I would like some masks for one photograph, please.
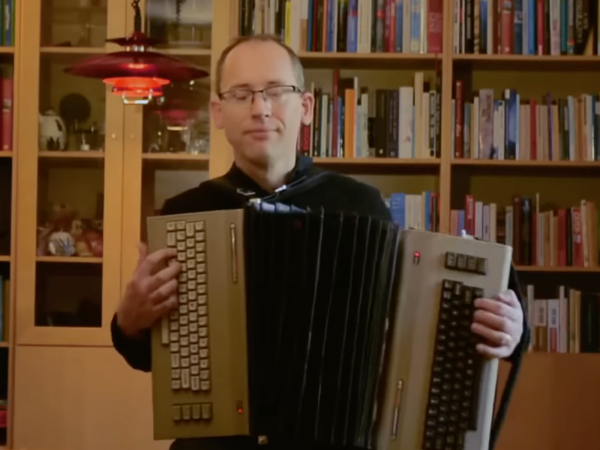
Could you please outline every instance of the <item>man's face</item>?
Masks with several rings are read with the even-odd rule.
[[[221,85],[219,90],[225,97],[220,100],[216,98],[210,103],[215,124],[219,129],[224,129],[227,139],[232,146],[237,157],[259,164],[266,164],[283,156],[295,153],[299,130],[302,123],[309,124],[312,118],[314,100],[311,94],[294,91],[297,84],[291,59],[285,49],[272,42],[246,42],[233,49],[227,57],[223,65]],[[260,93],[249,94],[248,90],[261,90],[267,88],[271,88],[264,96]]]

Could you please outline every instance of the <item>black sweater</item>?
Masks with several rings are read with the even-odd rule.
[[[376,188],[344,175],[329,172],[317,189],[310,189],[303,192],[295,192],[293,198],[294,206],[316,210],[321,209],[372,216],[377,219],[392,220],[391,214],[380,193]],[[225,186],[224,182],[262,198],[271,195],[234,165],[224,176],[206,181],[195,187],[167,200],[163,206],[160,214],[165,215],[242,208],[245,203],[244,198]],[[146,330],[142,339],[132,340],[125,337],[117,324],[115,313],[111,325],[111,333],[114,346],[132,368],[147,372],[151,371],[151,348],[150,329]],[[288,181],[288,185],[315,176],[323,171],[312,164],[312,159],[307,157],[298,157],[296,166]],[[519,361],[529,341],[529,334],[526,328],[520,344],[508,360],[512,362]],[[514,269],[511,269],[509,288],[515,291],[522,305],[523,301]],[[177,448],[192,448],[182,443]],[[245,440],[243,446],[247,448]]]

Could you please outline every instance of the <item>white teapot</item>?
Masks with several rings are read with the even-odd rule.
[[[61,117],[51,108],[50,108],[43,113],[45,114],[39,114],[39,150],[63,150],[66,148],[67,130],[65,123]]]

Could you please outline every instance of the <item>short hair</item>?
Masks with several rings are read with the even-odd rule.
[[[304,90],[304,69],[299,57],[291,48],[281,41],[280,37],[270,34],[257,34],[255,35],[241,36],[234,38],[228,46],[222,52],[217,62],[216,69],[216,80],[215,89],[217,93],[220,92],[220,85],[222,80],[223,70],[223,66],[227,57],[232,50],[242,44],[248,42],[272,42],[278,45],[285,50],[289,55],[297,84],[300,89]]]

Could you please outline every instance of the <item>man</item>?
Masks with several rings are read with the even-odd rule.
[[[223,130],[233,149],[235,162],[228,173],[219,180],[260,197],[267,196],[284,185],[312,178],[318,172],[309,159],[296,155],[296,144],[301,124],[309,124],[313,116],[314,97],[305,91],[303,69],[295,53],[270,36],[255,36],[237,39],[225,49],[218,62],[216,76],[217,95],[210,105],[216,126]],[[157,268],[176,255],[171,249],[159,250],[149,255],[144,244],[140,244],[138,265],[112,322],[112,335],[115,348],[134,369],[151,371],[150,326],[176,305],[178,265],[174,263],[157,272]],[[517,358],[528,340],[524,328],[524,316],[514,275],[510,290],[493,299],[479,299],[472,330],[484,338],[478,349],[482,354],[497,358]],[[346,176],[333,174],[316,190],[310,190],[294,199],[295,206],[367,214],[380,219],[391,220],[391,215],[377,189]],[[229,194],[218,180],[209,180],[166,201],[161,214],[169,214],[240,208],[244,202],[242,196]],[[243,439],[219,440],[228,447],[247,448],[250,444]],[[177,448],[197,448],[190,443],[178,442]]]

